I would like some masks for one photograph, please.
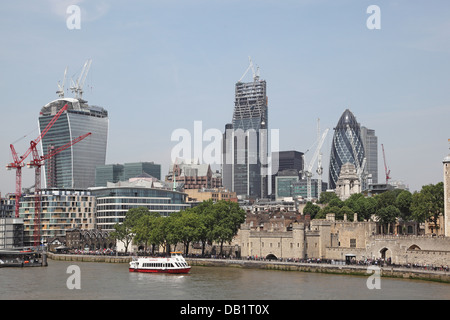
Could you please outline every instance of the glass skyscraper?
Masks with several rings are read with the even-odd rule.
[[[361,136],[364,146],[366,161],[367,168],[367,172],[370,176],[368,178],[368,183],[378,184],[378,139],[375,134],[375,130],[367,128],[363,126],[361,128]]]
[[[68,109],[62,113],[58,119],[40,142],[40,146],[44,156],[48,154],[52,150],[62,146],[87,133],[91,132],[91,135],[47,160],[44,167],[44,181],[46,188],[73,188],[82,189],[95,186],[95,170],[96,166],[105,165],[109,119],[107,111],[101,107],[88,105],[86,101],[81,99],[67,98],[62,98],[51,102],[42,108],[39,117],[39,128],[41,133],[57,112],[67,103]]]
[[[331,149],[329,171],[329,189],[336,189],[336,183],[339,177],[341,166],[347,162],[356,165],[354,166],[362,165],[365,157],[365,152],[361,136],[361,131],[360,126],[352,112],[350,110],[346,109],[340,118],[337,125],[334,129],[334,134]]]
[[[268,146],[267,132],[268,124],[268,102],[266,92],[266,82],[255,77],[253,82],[245,83],[241,82],[237,82],[235,86],[235,102],[232,123],[226,125],[226,130],[223,141],[223,162],[222,166],[223,174],[223,183],[225,187],[235,192],[239,196],[254,198],[263,198],[267,196],[268,185],[267,176],[267,166]]]
[[[107,186],[107,182],[116,183],[120,181],[127,181],[131,178],[137,177],[143,174],[148,174],[159,180],[161,179],[161,165],[153,162],[140,162],[136,163],[113,164],[97,166],[95,176],[95,187]]]

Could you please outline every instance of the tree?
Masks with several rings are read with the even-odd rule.
[[[202,232],[205,227],[201,222],[200,216],[195,210],[191,209],[187,209],[181,213],[181,215],[177,221],[178,225],[178,229],[180,233],[180,238],[184,245],[186,255],[188,254],[189,246],[191,242],[198,240]]]
[[[440,182],[435,185],[431,184],[423,186],[420,192],[416,192],[412,195],[411,210],[411,215],[414,220],[420,223],[424,222],[427,220],[433,223],[436,230],[439,228],[437,224],[439,215],[444,212],[444,193],[443,182]]]
[[[336,199],[340,200],[338,196],[337,196],[335,192],[327,192],[325,191],[320,194],[319,201],[320,204],[328,204],[332,199]]]
[[[117,223],[113,226],[115,230],[109,235],[114,239],[120,241],[124,244],[125,248],[125,255],[128,251],[128,247],[131,242],[133,239],[133,237],[131,225],[124,220],[124,222],[122,223]]]
[[[179,223],[180,218],[181,214],[180,212],[176,212],[166,217],[162,217],[159,225],[162,242],[167,254],[169,254],[171,250],[171,246],[176,246],[181,240],[181,233],[180,231],[181,227]]]
[[[327,206],[323,208],[316,214],[315,219],[325,219],[327,214],[330,213],[334,213],[336,218],[340,210],[340,208],[336,206],[332,206],[328,205]]]
[[[155,246],[160,243],[155,236],[156,232],[157,225],[157,220],[161,217],[159,213],[152,212],[148,212],[137,220],[133,228],[134,237],[133,241],[137,244],[139,243],[143,243],[146,251],[147,251],[148,244],[152,244],[152,253],[154,253]]]
[[[352,212],[358,212],[359,214],[358,200],[363,199],[364,199],[364,195],[361,193],[354,193],[356,194],[352,194],[349,198],[344,201],[344,205],[348,207],[354,211]]]
[[[389,206],[390,205],[395,206],[396,194],[396,193],[390,190],[376,195],[375,198],[377,201],[377,209],[385,208]]]
[[[384,232],[383,230],[384,234],[386,231],[390,232],[390,228],[391,224],[395,223],[397,218],[400,214],[400,210],[396,207],[393,205],[388,205],[387,207],[383,207],[377,210],[376,217],[377,215],[379,223],[383,226]],[[387,229],[384,228],[387,225]]]
[[[215,222],[211,233],[213,240],[220,242],[220,254],[224,253],[223,252],[223,246],[224,242],[230,243],[238,231],[240,226],[245,220],[246,215],[244,210],[239,207],[238,203],[233,202],[225,200],[220,200],[213,205],[213,214]]]
[[[303,210],[303,214],[306,215],[310,215],[311,219],[314,219],[317,214],[320,210],[321,208],[317,205],[313,204],[312,202],[308,201]]]
[[[144,207],[140,207],[136,208],[132,208],[128,210],[126,214],[125,219],[127,222],[132,228],[136,226],[140,218],[146,215],[150,214],[150,212],[148,208]]]
[[[356,201],[354,205],[354,212],[358,213],[358,220],[367,220],[371,219],[371,216],[376,213],[378,204],[376,199],[373,197],[361,197],[356,200]]]
[[[332,198],[328,203],[329,206],[337,207],[342,208],[344,205],[344,201],[343,201],[337,197],[336,198]]]
[[[396,200],[395,201],[395,205],[400,211],[400,215],[403,221],[409,221],[411,217],[411,213],[412,193],[407,190],[402,190],[397,196]]]
[[[336,218],[339,219],[339,220],[344,218],[344,215],[348,215],[347,216],[349,220],[353,220],[354,211],[350,208],[349,207],[344,205],[343,207],[339,208],[339,209],[336,215]]]
[[[214,226],[215,222],[215,218],[213,214],[213,208],[214,204],[212,200],[203,201],[200,205],[193,208],[199,217],[199,224],[203,227],[199,229],[198,237],[198,241],[201,241],[202,245],[202,257],[205,253],[205,247],[207,243],[212,243],[214,241],[212,233]]]

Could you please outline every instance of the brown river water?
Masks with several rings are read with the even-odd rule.
[[[332,275],[290,271],[281,271],[235,268],[229,267],[207,267],[193,266],[191,272],[185,275],[129,273],[127,263],[74,262],[49,260],[48,267],[22,268],[0,268],[0,300],[7,300],[111,300],[227,300],[339,300],[343,299],[356,300],[412,300],[417,299],[450,300],[450,284],[413,280],[380,278],[378,288],[369,289],[367,283],[369,276]],[[74,272],[72,266],[76,266],[78,272]]]

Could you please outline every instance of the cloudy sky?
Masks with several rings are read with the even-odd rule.
[[[261,78],[266,79],[269,102],[269,128],[279,130],[280,150],[307,151],[317,138],[317,123],[320,118],[320,129],[330,128],[330,132],[322,148],[326,182],[333,129],[344,110],[350,109],[362,125],[375,130],[379,141],[379,180],[384,182],[384,168],[381,147],[383,143],[392,180],[404,181],[413,192],[426,184],[442,181],[442,160],[449,152],[450,125],[450,1],[283,0],[161,0],[157,1],[141,0],[120,1],[116,0],[48,0],[34,1],[21,0],[2,3],[0,10],[0,88],[1,92],[0,145],[0,191],[4,194],[15,190],[15,174],[3,166],[12,160],[9,146],[12,142],[19,153],[23,153],[38,134],[37,123],[40,107],[57,98],[57,82],[62,80],[64,69],[68,66],[68,77],[76,80],[86,59],[93,59],[86,81],[84,97],[91,104],[103,106],[109,111],[110,123],[107,163],[154,161],[163,165],[163,177],[167,172],[175,142],[170,140],[172,132],[182,127],[193,133],[195,121],[202,121],[203,131],[212,128],[223,130],[226,123],[231,121],[234,103],[234,85],[248,67],[248,55],[260,69]],[[380,29],[368,29],[367,21],[373,14],[366,11],[371,4],[380,7]],[[80,28],[68,28],[75,22],[72,11],[66,11],[72,4],[80,8]],[[24,187],[35,184],[32,170],[24,169]],[[66,96],[73,96],[68,89]],[[306,154],[307,161],[312,151]]]

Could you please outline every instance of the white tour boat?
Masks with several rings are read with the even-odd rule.
[[[129,263],[129,272],[159,273],[188,273],[191,268],[187,263],[181,254],[181,252],[171,252],[171,258],[161,258],[143,257],[135,259]]]

